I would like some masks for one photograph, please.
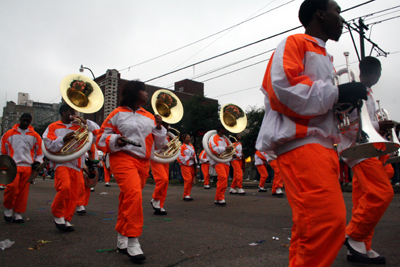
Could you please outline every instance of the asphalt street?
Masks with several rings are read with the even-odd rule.
[[[247,194],[243,196],[226,194],[227,206],[218,206],[214,204],[215,187],[207,191],[201,186],[192,188],[193,202],[182,201],[183,186],[177,185],[169,187],[165,207],[168,213],[166,216],[154,216],[150,203],[154,185],[148,183],[143,190],[144,224],[143,233],[139,240],[147,259],[141,266],[288,266],[288,250],[292,224],[291,211],[286,197],[279,198],[271,195],[271,191],[259,193],[256,188],[246,189]],[[0,224],[0,241],[7,239],[15,242],[12,247],[0,252],[0,266],[41,266],[128,266],[133,264],[127,256],[115,251],[117,234],[114,230],[117,216],[119,188],[114,182],[111,187],[105,187],[103,183],[98,184],[94,193],[92,191],[86,216],[75,215],[71,222],[75,228],[74,232],[61,232],[55,228],[50,206],[56,193],[53,180],[45,180],[37,179],[35,185],[31,185],[27,210],[24,216],[25,224],[6,223],[2,218]],[[376,228],[373,244],[375,250],[386,256],[387,262],[386,266],[400,266],[400,195],[396,194],[387,211]],[[364,264],[353,264],[346,261],[346,248],[343,246],[333,266],[369,266]],[[351,193],[345,191],[343,195],[346,203],[348,221],[351,214]],[[0,205],[0,213],[3,218],[4,207]],[[0,197],[2,202],[4,191],[0,191]]]

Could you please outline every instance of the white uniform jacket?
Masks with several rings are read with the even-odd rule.
[[[333,111],[333,106],[338,100],[338,87],[333,85],[334,69],[331,56],[326,52],[325,43],[321,40],[305,34],[296,34],[288,37],[279,44],[269,62],[263,81],[261,90],[265,95],[265,114],[256,145],[256,149],[262,151],[279,155],[306,144],[317,143],[329,148],[339,141],[336,125],[337,120]]]

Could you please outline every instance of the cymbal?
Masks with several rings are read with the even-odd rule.
[[[13,182],[17,174],[17,167],[15,162],[12,157],[11,157],[7,155],[0,155],[0,184],[6,185]]]

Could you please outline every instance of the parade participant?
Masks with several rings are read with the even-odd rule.
[[[68,232],[74,230],[74,229],[70,222],[74,214],[77,205],[79,184],[83,177],[82,169],[83,169],[85,162],[85,157],[83,154],[81,157],[64,163],[55,163],[55,175],[54,180],[55,184],[56,194],[51,207],[54,218],[55,225],[57,229]],[[47,150],[54,153],[59,152],[65,144],[69,143],[74,137],[74,132],[80,128],[80,125],[74,123],[75,118],[79,119],[83,124],[87,125],[89,131],[93,132],[94,130],[99,129],[98,125],[92,121],[84,119],[75,114],[75,110],[67,104],[62,104],[59,110],[62,119],[49,125],[43,134],[43,141]]]
[[[222,206],[226,205],[225,196],[225,191],[228,185],[229,168],[230,164],[229,163],[219,163],[214,161],[210,159],[211,166],[214,166],[218,176],[217,187],[214,204]],[[231,144],[230,146],[228,142],[223,136],[228,132],[221,123],[217,129],[217,133],[209,142],[209,146],[212,153],[219,155],[224,152],[231,152],[234,148]]]
[[[190,142],[191,142],[191,137],[187,134],[182,134],[182,139],[183,143],[181,147],[181,152],[177,160],[179,162],[184,182],[184,186],[183,201],[192,201],[193,199],[190,195],[193,184],[196,171],[196,164],[197,160],[196,159],[195,150],[193,146]]]
[[[268,191],[265,189],[265,184],[268,177],[268,174],[266,166],[267,162],[267,154],[263,152],[256,150],[256,152],[254,156],[255,161],[255,165],[260,175],[260,180],[258,188],[259,188],[258,192],[264,192]]]
[[[278,166],[283,179],[288,200],[292,210],[293,223],[289,259],[289,266],[331,266],[345,240],[346,209],[338,179],[338,158],[332,144],[339,142],[334,107],[336,103],[351,103],[357,105],[358,100],[368,98],[365,86],[360,83],[348,83],[337,86],[333,85],[334,69],[331,56],[327,52],[325,47],[328,40],[338,41],[342,33],[344,20],[340,15],[341,9],[334,0],[304,0],[299,10],[299,20],[305,28],[305,34],[295,34],[287,37],[279,44],[269,62],[264,78],[261,89],[265,96],[265,113],[257,141],[257,150],[265,152],[271,151],[278,156]]]
[[[89,186],[88,179],[93,179],[98,171],[97,162],[99,162],[98,151],[94,143],[93,143],[90,150],[85,153],[85,164],[87,168],[84,168],[83,171],[82,179],[79,180],[78,191],[78,195],[77,206],[76,210],[78,215],[85,215],[86,211],[85,207],[88,205],[90,197],[90,191],[94,191],[94,187]],[[97,184],[97,181],[93,183]]]
[[[232,137],[231,143],[232,141],[236,152],[235,153],[232,158],[231,164],[234,172],[233,176],[233,180],[231,184],[230,194],[236,194],[243,195],[247,193],[243,190],[242,179],[243,181],[243,176],[244,160],[242,150],[242,144],[240,143],[241,139],[241,135],[237,133],[236,137],[237,143]]]
[[[1,137],[1,154],[9,156],[13,158],[17,166],[17,174],[13,182],[7,185],[4,192],[4,197],[3,206],[5,207],[4,218],[6,222],[24,223],[24,220],[21,214],[26,212],[30,183],[28,183],[29,178],[33,172],[43,160],[43,156],[41,146],[42,140],[39,135],[31,126],[32,118],[31,114],[27,113],[23,113],[20,118],[20,123],[15,125]]]
[[[117,242],[117,247],[119,251],[127,253],[133,262],[142,262],[146,258],[141,248],[138,237],[141,236],[143,228],[142,190],[148,177],[150,165],[149,160],[154,142],[157,147],[162,147],[167,131],[161,124],[163,119],[158,115],[154,116],[141,107],[144,104],[148,101],[148,94],[146,91],[146,85],[142,82],[133,80],[124,84],[121,93],[121,100],[120,104],[106,119],[103,123],[96,141],[97,147],[105,153],[109,153],[110,167],[120,190],[119,201],[118,216],[117,223],[115,228],[118,233]]]
[[[150,164],[155,184],[155,188],[152,197],[151,204],[154,210],[154,215],[166,215],[167,211],[164,208],[164,206],[167,194],[169,179],[169,163],[160,163],[150,159]],[[159,150],[155,146],[155,150],[159,152],[162,148],[166,146],[170,140],[169,136],[166,136],[163,146]],[[167,130],[169,125],[164,122],[163,121],[163,125]]]
[[[374,233],[374,229],[390,204],[394,194],[390,179],[392,175],[392,170],[388,169],[389,174],[387,174],[384,164],[389,155],[385,156],[381,156],[381,161],[377,158],[351,159],[343,158],[344,162],[349,165],[354,173],[352,183],[352,198],[353,204],[352,217],[346,228],[346,233],[347,237],[346,244],[349,250],[347,257],[347,261],[381,264],[386,262],[385,257],[380,255],[371,248],[372,238]],[[386,132],[387,129],[393,127],[393,122],[389,121],[376,122],[376,109],[371,87],[377,83],[381,75],[381,63],[377,58],[371,57],[366,57],[359,63],[360,73],[360,80],[368,89],[368,99],[362,108],[367,108],[372,124],[376,130]],[[350,146],[357,134],[358,125],[356,125],[341,135],[342,142],[337,145],[340,152]],[[353,111],[350,115],[353,118],[357,116],[357,112]]]
[[[199,156],[199,158],[201,166],[201,170],[203,174],[204,180],[204,189],[211,189],[210,184],[210,175],[209,170],[210,166],[210,162],[205,151],[206,150],[202,150]]]
[[[272,154],[266,154],[267,163],[268,163],[270,167],[274,170],[274,174],[272,188],[272,195],[275,196],[283,196],[284,194],[282,191],[283,186],[283,182],[282,178],[280,174],[278,163],[276,159],[277,159],[277,156]]]

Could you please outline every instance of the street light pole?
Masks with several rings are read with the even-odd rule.
[[[79,71],[81,72],[85,71],[83,70],[86,69],[90,71],[93,77],[93,81],[95,78],[95,76],[90,68],[85,67],[82,65],[81,64]]]

